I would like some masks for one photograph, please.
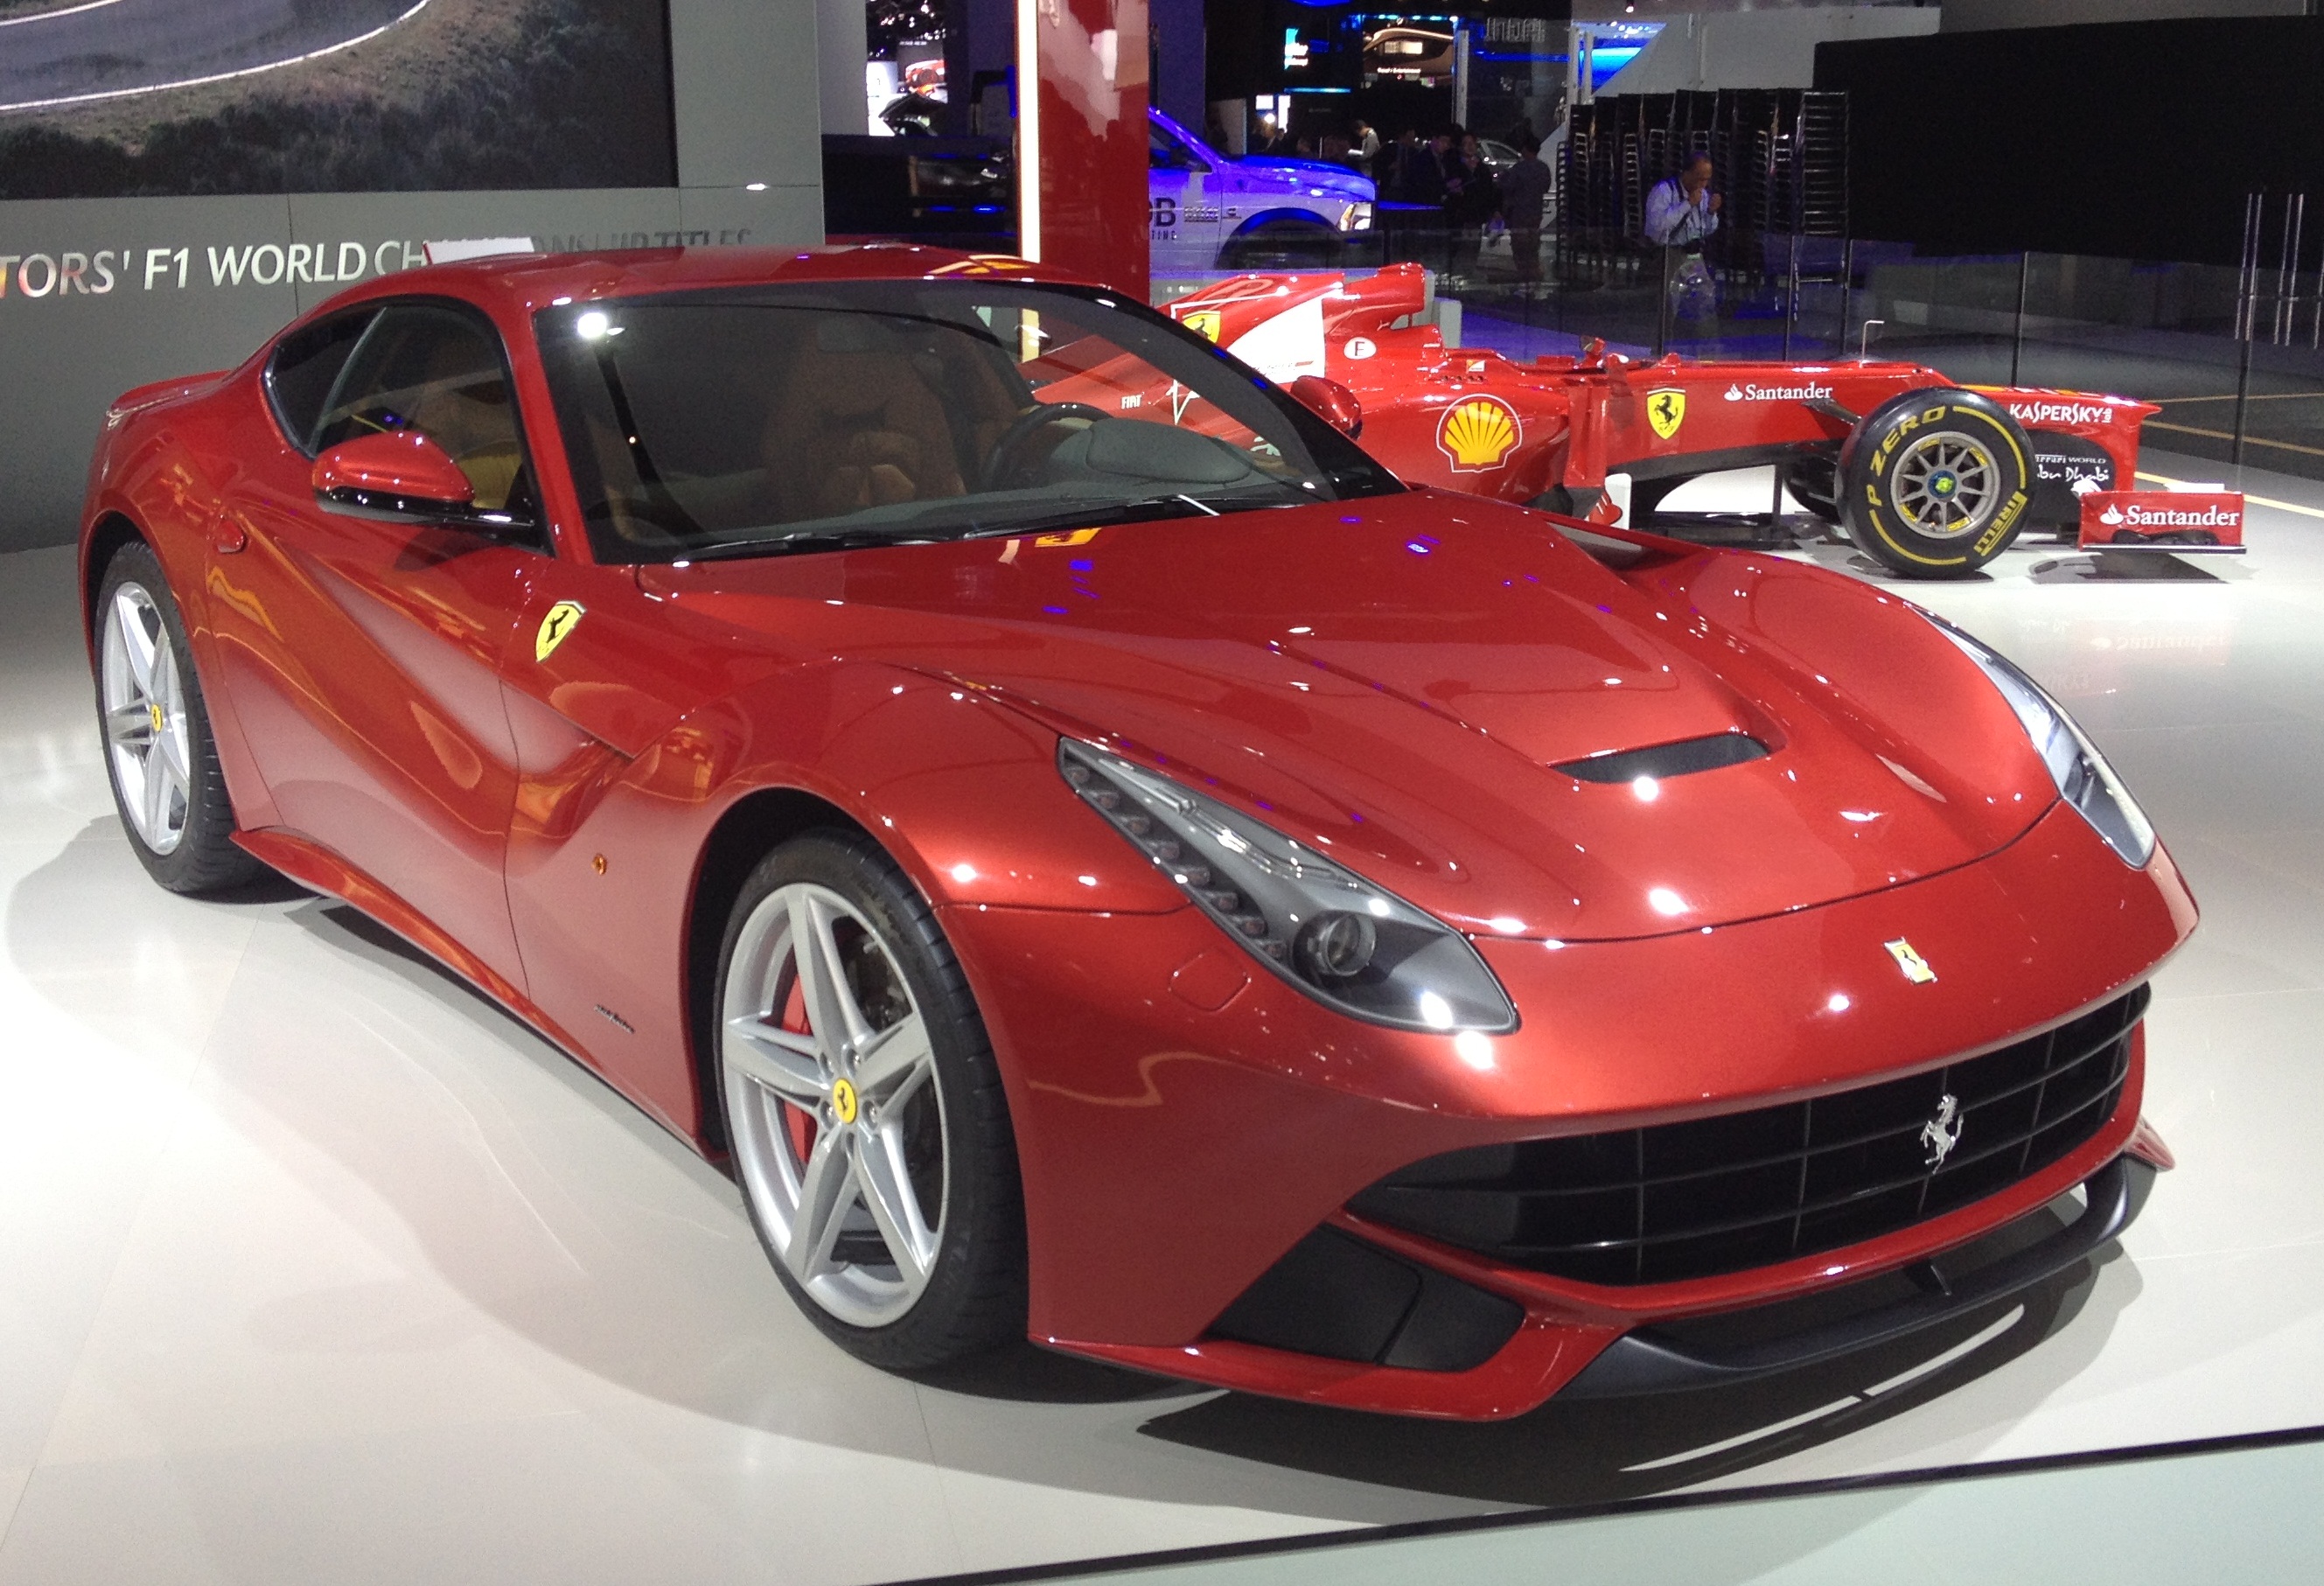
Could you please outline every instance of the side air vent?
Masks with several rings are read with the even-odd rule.
[[[1768,746],[1740,732],[1729,732],[1641,749],[1607,752],[1555,764],[1553,769],[1582,781],[1600,783],[1627,783],[1646,776],[1658,780],[1750,761],[1768,755]]]

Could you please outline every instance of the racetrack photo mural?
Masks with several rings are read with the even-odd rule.
[[[676,184],[665,0],[0,0],[0,199],[233,194],[652,187]]]

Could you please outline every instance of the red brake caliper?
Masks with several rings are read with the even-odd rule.
[[[792,1103],[782,1102],[785,1129],[798,1161],[804,1165],[810,1156],[818,1129],[817,1120],[812,1113]],[[811,1027],[807,1015],[802,985],[795,976],[782,1008],[779,1027],[786,1031],[796,1034],[809,1034]]]

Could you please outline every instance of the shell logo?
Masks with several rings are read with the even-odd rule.
[[[1482,472],[1498,468],[1522,440],[1522,425],[1514,409],[1497,397],[1482,396],[1468,399],[1447,409],[1440,421],[1436,444],[1450,460],[1454,472]]]

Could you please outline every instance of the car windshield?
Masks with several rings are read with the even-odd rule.
[[[773,555],[1277,508],[1399,491],[1393,477],[1320,419],[1185,328],[1102,291],[961,278],[768,286],[631,297],[542,310],[535,324],[595,556],[612,564]]]

